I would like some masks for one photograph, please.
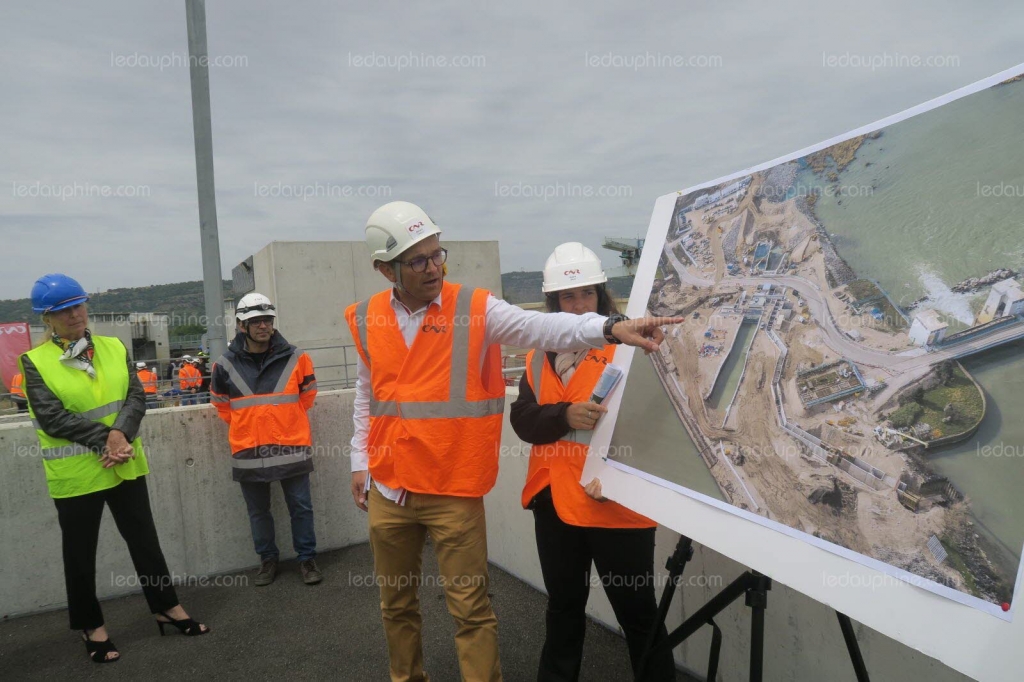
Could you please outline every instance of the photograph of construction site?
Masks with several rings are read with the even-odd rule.
[[[632,296],[646,299],[649,314],[686,317],[686,322],[669,328],[659,353],[633,356],[611,443],[622,465],[685,491],[693,491],[797,531],[819,546],[837,546],[883,563],[910,582],[957,599],[994,612],[1010,608],[1024,543],[1024,419],[1019,418],[1024,377],[1024,187],[1019,114],[1024,108],[1024,85],[1020,76],[909,117],[700,190],[678,193],[669,225],[652,226],[644,248],[661,250],[651,289],[637,283]]]

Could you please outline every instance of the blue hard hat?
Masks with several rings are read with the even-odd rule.
[[[63,274],[56,273],[44,275],[37,280],[33,286],[31,293],[32,308],[35,313],[43,313],[54,312],[86,302],[89,298],[82,286],[74,279]]]

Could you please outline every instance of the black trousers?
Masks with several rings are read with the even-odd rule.
[[[79,496],[54,500],[62,533],[62,547],[70,626],[74,630],[95,629],[105,623],[96,594],[96,555],[99,531],[104,505],[108,505],[118,529],[126,543],[136,571],[138,583],[126,581],[126,585],[141,586],[152,614],[168,610],[179,604],[160,545],[150,506],[145,476],[134,480],[127,480],[110,489]]]
[[[633,669],[639,665],[647,639],[656,622],[658,609],[654,586],[654,563],[655,529],[613,529],[572,526],[563,522],[557,515],[548,488],[537,495],[532,506],[535,518],[536,538],[545,586],[549,595],[546,617],[546,634],[538,674],[539,682],[574,681],[579,678],[586,624],[585,610],[591,587],[591,563],[596,566],[598,575],[625,636]],[[675,666],[671,651],[650,662],[648,680],[675,681]],[[667,634],[663,625],[660,634]]]

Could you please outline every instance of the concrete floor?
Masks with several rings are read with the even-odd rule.
[[[99,666],[87,660],[83,643],[68,628],[66,610],[11,619],[0,623],[0,679],[64,679],[102,676],[106,679],[164,679],[194,677],[226,679],[281,678],[359,680],[388,680],[388,664],[375,585],[365,586],[372,575],[372,558],[367,544],[321,554],[318,561],[326,580],[318,586],[303,585],[295,562],[284,563],[275,583],[262,589],[246,584],[244,577],[231,587],[178,587],[179,597],[189,613],[212,627],[210,635],[189,639],[174,633],[160,638],[141,593],[103,602],[108,631],[122,653],[121,662]],[[513,682],[534,680],[544,636],[545,596],[514,577],[491,566],[491,594],[498,621],[504,679]],[[425,667],[433,680],[444,682],[459,680],[453,624],[447,612],[441,587],[431,583],[421,588]],[[592,621],[588,625],[581,680],[619,681],[632,680],[625,640]],[[428,544],[423,573],[436,576],[436,562]],[[691,679],[680,673],[679,682]]]

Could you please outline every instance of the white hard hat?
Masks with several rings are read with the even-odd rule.
[[[191,356],[186,354],[181,357],[182,362],[189,362],[193,361]]]
[[[371,263],[389,262],[414,245],[434,235],[439,235],[441,231],[423,210],[417,205],[403,201],[396,201],[383,205],[372,213],[365,227],[366,242],[371,254]]]
[[[142,369],[146,368],[146,363],[142,361],[138,361],[136,364],[136,368],[138,369]]]
[[[243,321],[256,317],[270,316],[276,318],[276,310],[269,298],[259,293],[248,293],[240,299],[236,307],[236,320]]]
[[[607,282],[607,278],[602,268],[601,261],[593,251],[578,242],[569,242],[557,246],[546,262],[544,269],[543,292],[548,293],[573,288],[599,284]]]

